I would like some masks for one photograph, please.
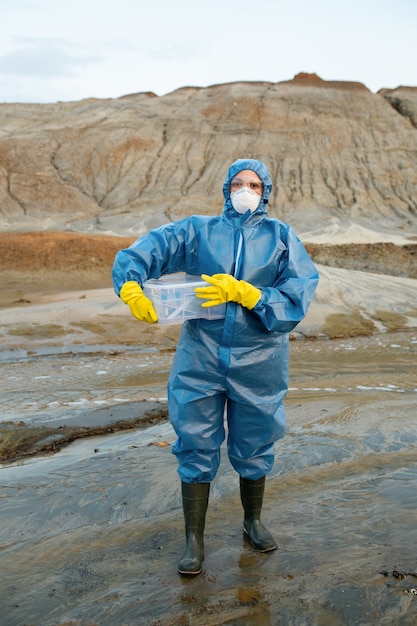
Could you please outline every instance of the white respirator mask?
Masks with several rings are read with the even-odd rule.
[[[249,188],[245,186],[237,191],[230,194],[230,197],[233,208],[240,214],[245,214],[249,209],[251,213],[255,211],[259,205],[261,200],[261,196],[257,193]]]

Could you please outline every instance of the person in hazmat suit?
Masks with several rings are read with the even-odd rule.
[[[240,477],[240,495],[244,513],[243,528],[254,548],[262,553],[275,550],[276,542],[260,520],[266,476],[274,463],[274,442],[283,437],[285,428],[284,400],[288,386],[289,334],[304,317],[312,300],[318,281],[318,273],[303,245],[289,225],[267,217],[267,203],[273,186],[266,166],[260,160],[239,159],[230,166],[223,186],[224,206],[221,216],[194,215],[155,229],[142,236],[128,248],[117,252],[113,268],[114,289],[135,317],[150,324],[159,320],[151,301],[143,294],[142,287],[146,280],[177,272],[202,276],[208,285],[195,289],[205,308],[225,303],[225,319],[192,319],[184,322],[168,381],[168,402],[169,418],[178,438],[173,447],[178,463],[185,523],[186,547],[177,568],[180,574],[192,575],[201,573],[204,554],[203,536],[210,487],[220,464],[220,448],[225,438],[224,415],[227,420],[227,450],[231,464]]]

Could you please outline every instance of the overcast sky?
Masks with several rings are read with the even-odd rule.
[[[50,102],[76,100],[90,97],[105,98],[146,91],[162,95],[183,86],[201,86],[242,80],[276,82],[291,79],[299,72],[317,73],[324,80],[350,80],[362,82],[374,93],[383,87],[393,88],[399,85],[417,86],[417,0],[203,0],[12,0],[0,0],[0,102]]]

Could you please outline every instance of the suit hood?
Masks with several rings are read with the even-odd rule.
[[[259,206],[254,213],[258,214],[267,213],[267,206],[272,188],[272,182],[269,171],[263,162],[253,159],[238,159],[230,166],[223,186],[223,193],[225,201],[224,208],[224,213],[232,211],[235,215],[236,212],[231,203],[230,196],[230,183],[234,176],[236,176],[241,170],[250,170],[255,172],[259,177],[263,184],[263,190]]]

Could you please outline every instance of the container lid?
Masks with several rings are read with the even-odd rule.
[[[205,282],[200,276],[188,274],[182,272],[180,273],[167,274],[157,279],[149,279],[143,284],[146,285],[153,286],[162,285],[167,286],[172,285],[185,284],[189,285],[196,284],[205,284]]]

